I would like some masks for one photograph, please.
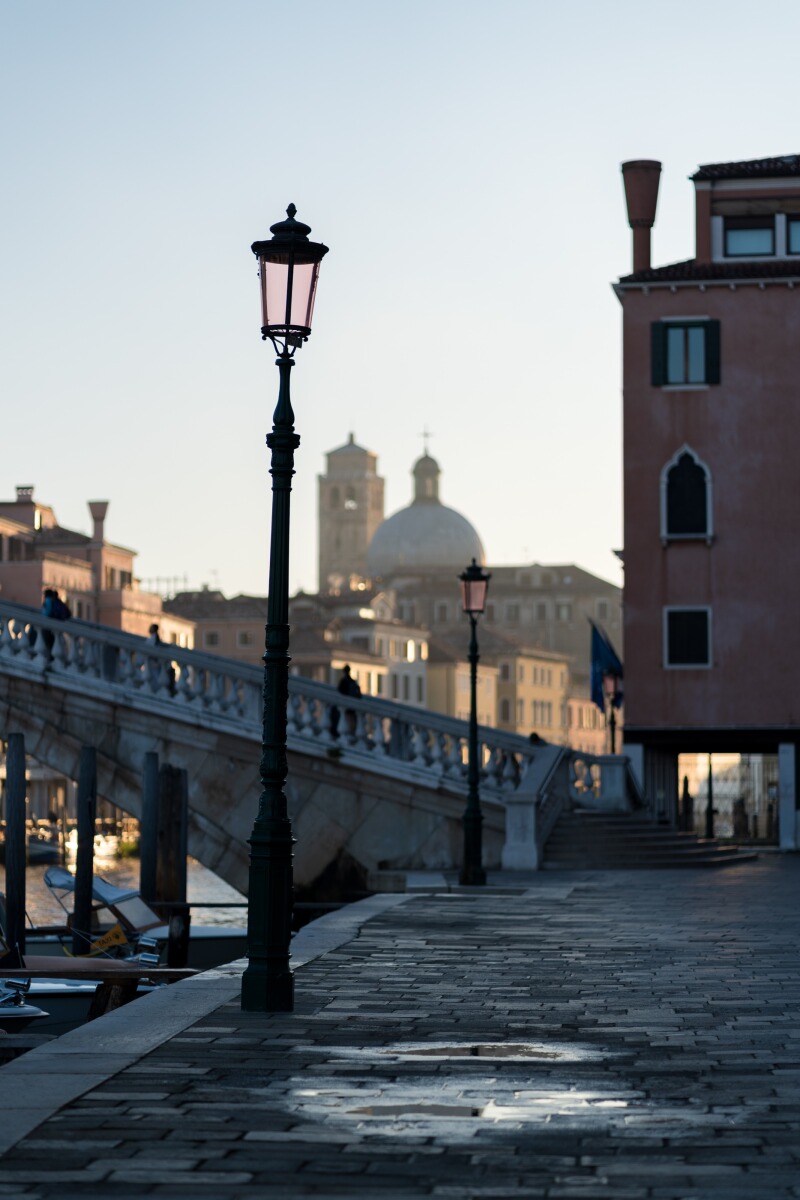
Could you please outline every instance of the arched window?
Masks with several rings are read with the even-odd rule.
[[[713,533],[712,492],[711,474],[708,468],[689,446],[684,445],[663,469],[661,476],[661,538],[664,543],[672,539],[705,538],[710,543]]]

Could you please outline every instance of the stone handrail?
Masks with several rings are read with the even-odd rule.
[[[65,622],[46,617],[29,606],[0,602],[0,671],[45,677],[70,690],[114,695],[132,706],[160,709],[178,719],[235,730],[240,736],[261,740],[263,671],[260,667],[168,644],[151,644],[147,639],[74,618]],[[289,681],[288,748],[344,758],[351,764],[384,771],[402,765],[404,774],[438,789],[466,793],[468,723],[445,715],[372,696],[357,698],[341,696],[335,687],[292,675]],[[523,737],[480,725],[479,734],[482,788],[494,800],[529,794],[533,801],[531,765],[543,751]]]

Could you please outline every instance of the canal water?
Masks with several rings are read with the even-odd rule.
[[[192,921],[196,924],[227,926],[246,926],[246,908],[233,906],[245,900],[241,894],[195,860],[189,857],[187,867],[187,899],[192,907]],[[26,907],[29,923],[33,925],[59,924],[64,921],[64,912],[43,881],[46,866],[28,866],[26,880]],[[95,874],[117,887],[132,890],[139,890],[139,859],[95,859]],[[0,864],[0,892],[5,891],[5,869]],[[223,907],[203,908],[202,901]]]

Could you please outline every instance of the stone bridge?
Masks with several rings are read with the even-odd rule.
[[[25,735],[27,753],[43,765],[76,780],[81,745],[97,747],[99,794],[134,816],[140,816],[143,762],[146,751],[157,751],[160,760],[188,770],[190,807],[189,852],[243,893],[247,887],[249,836],[258,804],[263,672],[260,668],[170,645],[151,645],[141,638],[80,620],[53,621],[26,606],[0,603],[0,738],[17,731]],[[296,839],[295,880],[300,888],[353,867],[363,880],[383,872],[449,868],[461,862],[461,821],[467,790],[467,723],[379,698],[346,699],[354,718],[340,720],[338,738],[331,734],[331,710],[343,701],[335,688],[292,676],[289,685],[288,724],[289,777],[287,792]],[[595,758],[493,729],[479,727],[485,865],[521,869],[538,867],[546,838],[562,808],[574,802],[625,808],[633,783],[625,758]]]

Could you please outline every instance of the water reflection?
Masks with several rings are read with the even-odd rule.
[[[203,908],[199,901],[232,905],[245,899],[241,894],[194,859],[189,858],[187,865],[187,898],[192,907],[192,919],[195,924],[223,926],[240,926],[246,923],[246,909],[238,907]],[[62,924],[64,914],[43,881],[46,866],[29,866],[26,873],[26,909],[31,923],[35,925]],[[95,873],[119,888],[137,890],[139,885],[139,859],[102,858],[95,861]],[[0,865],[0,891],[5,891],[5,869]]]

